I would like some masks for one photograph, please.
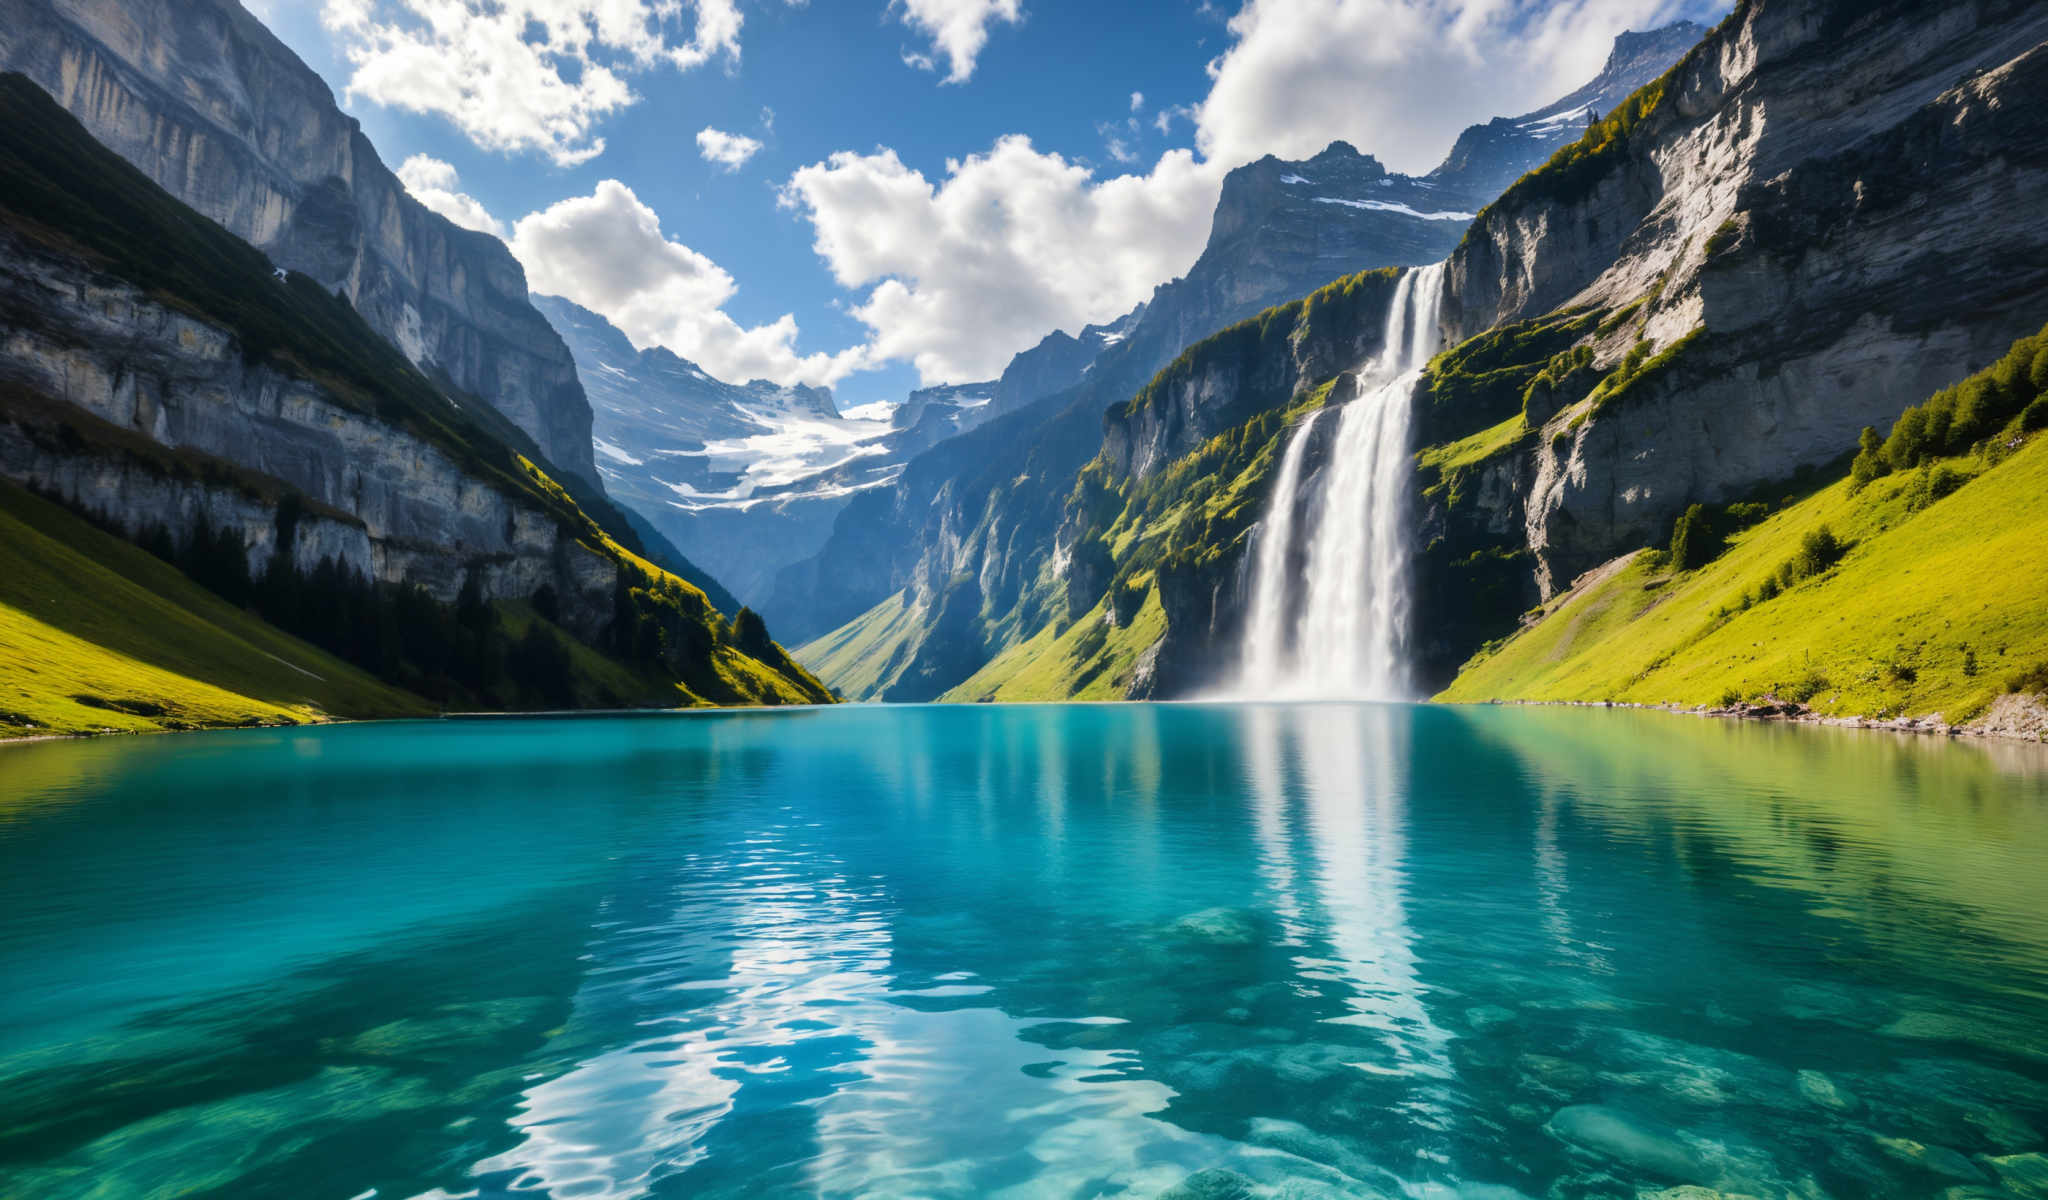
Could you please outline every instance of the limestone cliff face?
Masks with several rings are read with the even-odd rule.
[[[1861,4],[1752,0],[1673,73],[1661,101],[1607,153],[1574,172],[1525,180],[1489,209],[1450,261],[1444,320],[1453,339],[1567,306],[1644,307],[1595,345],[1602,365],[1618,361],[1639,337],[1659,351],[1698,331],[1669,369],[1616,404],[1561,410],[1532,450],[1526,494],[1518,497],[1538,587],[1546,595],[1603,560],[1661,538],[1686,503],[1724,501],[1843,455],[1864,424],[1886,425],[1901,409],[1988,362],[2016,337],[2038,327],[2048,296],[2048,227],[2037,202],[2048,180],[2048,8],[2011,2]]]
[[[908,675],[923,681],[898,698],[930,699],[989,659],[991,625],[1028,629],[1064,607],[1045,598],[1048,564],[1062,563],[1062,507],[1080,468],[1108,444],[1112,458],[1143,474],[1249,412],[1291,396],[1303,369],[1329,376],[1358,364],[1376,340],[1384,312],[1361,315],[1358,331],[1333,331],[1289,366],[1252,373],[1247,393],[1222,375],[1182,378],[1160,404],[1119,417],[1119,411],[1188,348],[1225,328],[1364,269],[1437,262],[1454,248],[1473,214],[1499,187],[1580,134],[1587,116],[1653,77],[1698,36],[1693,26],[1625,38],[1599,78],[1544,110],[1470,130],[1451,159],[1425,177],[1400,176],[1341,141],[1306,161],[1266,158],[1235,169],[1224,182],[1206,249],[1184,277],[1161,285],[1143,308],[1115,324],[1091,357],[1086,341],[1058,335],[1018,357],[997,387],[1003,418],[914,459],[891,489],[854,500],[819,553],[778,576],[774,608],[783,629],[821,634],[901,590],[928,614],[959,603],[958,579],[972,577],[984,618],[962,636],[927,636],[920,653],[931,661]],[[1161,679],[1171,679],[1172,662],[1161,660]]]
[[[233,0],[0,0],[0,69],[21,71],[46,89],[99,139],[184,202],[255,245],[280,266],[300,271],[345,294],[364,318],[428,375],[487,401],[533,439],[555,467],[595,483],[590,412],[566,346],[528,301],[523,271],[503,244],[432,214],[409,195],[317,75]]]
[[[263,572],[275,551],[278,499],[292,489],[311,502],[291,544],[294,563],[306,572],[329,556],[378,581],[415,583],[451,603],[473,573],[487,598],[524,599],[551,585],[563,601],[564,624],[580,637],[596,638],[611,618],[612,590],[619,568],[528,498],[458,463],[439,447],[337,402],[323,386],[246,360],[233,335],[70,260],[0,233],[0,311],[35,314],[34,320],[8,320],[0,334],[0,475],[50,493],[135,537],[158,525],[183,538],[203,519],[248,540],[252,572]]]

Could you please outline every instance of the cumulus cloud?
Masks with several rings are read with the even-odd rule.
[[[1145,99],[1144,94],[1140,91],[1133,91],[1130,96],[1130,111],[1134,114],[1141,112],[1145,103]]]
[[[731,275],[706,256],[662,234],[658,216],[623,183],[605,179],[589,196],[569,198],[518,220],[510,244],[535,292],[560,295],[607,318],[638,346],[662,345],[726,380],[765,378],[783,384],[830,385],[867,363],[867,351],[859,346],[834,355],[797,353],[798,326],[791,314],[760,326],[744,327],[722,310],[738,289]]]
[[[1418,174],[1433,167],[1462,128],[1475,121],[1534,110],[1596,75],[1618,33],[1714,13],[1718,0],[1248,0],[1227,25],[1233,42],[1210,66],[1211,89],[1196,113],[1198,145],[1206,157],[1235,165],[1273,152],[1283,158],[1305,158],[1340,137],[1381,158],[1390,168]]]
[[[404,160],[396,173],[408,191],[426,207],[464,228],[502,238],[506,234],[503,226],[473,197],[460,191],[457,171],[450,163],[422,154],[416,154]]]
[[[762,149],[762,143],[754,138],[706,127],[695,136],[702,159],[721,167],[728,172],[736,171]]]
[[[947,164],[945,176],[935,183],[886,148],[871,154],[844,152],[795,172],[782,199],[806,214],[815,227],[815,247],[842,286],[867,292],[853,313],[871,328],[871,356],[912,361],[927,384],[994,377],[1011,357],[1052,330],[1112,319],[1147,298],[1155,285],[1186,270],[1203,245],[1222,173],[1185,150],[1168,152],[1149,172],[1099,179],[1088,168],[1034,148],[1025,136],[998,139],[990,152]]]
[[[900,9],[902,22],[929,38],[932,53],[906,53],[905,62],[924,69],[938,70],[937,58],[943,57],[947,64],[946,83],[963,83],[971,77],[980,53],[987,43],[989,26],[997,22],[1015,24],[1022,19],[1021,0],[892,0],[892,8]]]
[[[417,0],[325,0],[322,22],[351,66],[348,95],[404,110],[445,116],[481,147],[504,151],[538,151],[566,166],[601,154],[605,142],[593,130],[604,117],[636,101],[627,77],[658,68],[688,70],[720,57],[737,61],[742,19],[735,0]]]

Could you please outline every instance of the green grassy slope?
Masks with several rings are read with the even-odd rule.
[[[794,655],[825,683],[850,699],[877,699],[896,679],[903,667],[910,661],[926,629],[925,609],[908,601],[904,593],[897,592],[851,622],[799,648]]]
[[[1918,472],[1884,477],[1857,493],[1846,478],[1796,502],[1732,539],[1724,554],[1696,571],[1676,572],[1655,552],[1641,553],[1550,604],[1541,619],[1497,649],[1476,657],[1438,699],[1610,700],[1701,705],[1769,694],[1804,701],[1820,712],[1872,716],[1941,714],[1962,721],[1984,709],[2015,675],[2048,659],[2048,440],[2038,435],[1996,467],[1964,456],[1944,464],[1969,480],[1955,492],[1913,512]],[[1824,525],[1849,546],[1839,565],[1762,602],[1753,600],[1809,533]]]
[[[113,730],[130,731],[425,714],[425,704],[226,604],[163,562],[11,484],[0,483],[0,737]]]
[[[277,276],[265,255],[185,205],[93,138],[80,123],[22,75],[0,73],[0,238],[14,238],[129,282],[157,301],[233,333],[245,360],[316,383],[332,401],[423,440],[450,456],[469,475],[549,516],[566,535],[620,566],[631,588],[631,620],[647,627],[643,654],[603,645],[570,652],[584,694],[658,703],[804,703],[829,701],[824,688],[771,644],[742,641],[703,590],[644,558],[637,536],[601,495],[552,473],[529,439],[480,398],[438,387],[369,327],[347,302],[298,272]],[[0,413],[34,436],[55,437],[66,450],[103,454],[149,470],[235,488],[266,502],[278,502],[293,491],[287,484],[237,464],[161,447],[135,431],[111,426],[62,400],[0,387]],[[670,677],[622,694],[605,685],[593,662],[606,654],[652,660],[664,650]],[[0,314],[0,323],[32,328],[42,315],[29,303]],[[329,646],[337,643],[294,622],[292,610],[266,608],[267,615]],[[660,674],[649,664],[629,664],[631,677]]]
[[[1124,699],[1138,658],[1167,632],[1165,612],[1147,577],[1135,581],[1144,596],[1128,620],[1111,625],[1106,598],[1062,631],[1049,624],[1024,641],[1004,651],[975,674],[940,697],[947,702],[1030,702],[1068,700],[1100,701]]]

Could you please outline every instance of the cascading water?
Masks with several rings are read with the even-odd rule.
[[[1444,266],[1437,264],[1403,273],[1389,310],[1381,352],[1358,372],[1357,397],[1342,407],[1307,544],[1304,594],[1289,568],[1297,534],[1294,516],[1303,457],[1320,413],[1312,416],[1292,434],[1260,533],[1237,692],[1250,697],[1400,698],[1408,687],[1406,652],[1410,599],[1407,505],[1411,395],[1417,376],[1436,350]]]

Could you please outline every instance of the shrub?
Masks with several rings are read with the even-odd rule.
[[[2015,418],[2024,430],[2048,427],[2048,405],[2042,401],[2048,387],[2048,327],[2038,334],[2018,340],[1998,362],[1902,413],[1881,445],[1882,463],[1887,470],[1902,470],[1917,467],[1931,458],[1960,453]],[[1880,474],[1867,430],[1852,470],[1858,487]]]
[[[1778,694],[1783,698],[1803,705],[1832,685],[1829,677],[1822,671],[1809,665],[1800,676],[1778,688]]]
[[[1825,524],[1803,536],[1799,551],[1780,568],[1781,582],[1788,587],[1797,582],[1820,574],[1833,567],[1846,554],[1846,547]]]
[[[1708,238],[1704,247],[1705,255],[1709,258],[1717,257],[1733,246],[1738,239],[1740,230],[1736,221],[1732,217],[1723,221]]]
[[[1888,474],[1891,468],[1884,454],[1884,439],[1873,426],[1865,426],[1859,438],[1859,448],[1851,469],[1851,491],[1858,491],[1876,479]]]
[[[1720,541],[1714,528],[1710,513],[1704,505],[1694,503],[1677,519],[1670,543],[1671,564],[1680,570],[1694,570],[1712,561],[1720,551]]]
[[[2048,694],[2048,659],[2007,677],[2006,691],[2010,693]]]

